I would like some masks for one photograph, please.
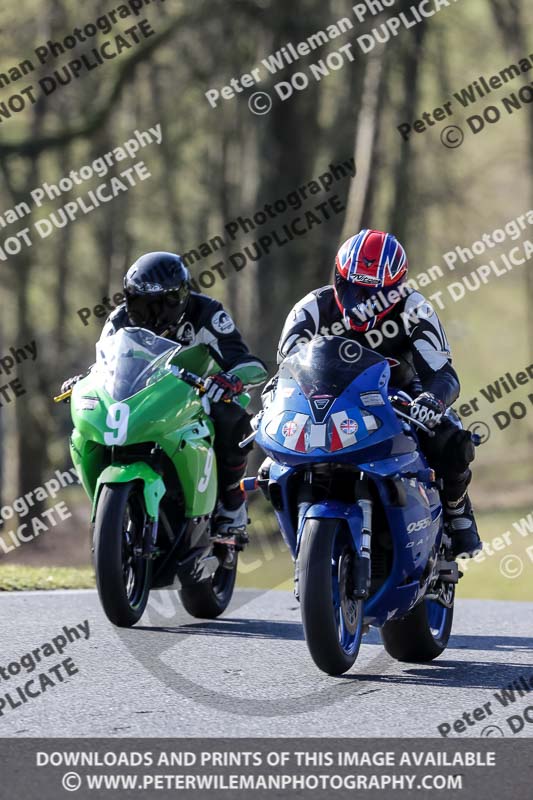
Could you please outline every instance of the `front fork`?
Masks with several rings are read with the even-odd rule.
[[[362,518],[360,544],[356,541],[355,536],[353,541],[355,554],[352,570],[352,595],[354,600],[365,599],[369,596],[371,581],[371,546],[373,505],[371,500],[367,481],[363,477],[358,486],[358,498],[355,503],[361,511]],[[298,502],[297,545],[296,552],[294,582],[294,591],[296,599],[299,599],[298,585],[299,581],[298,566],[298,556],[301,538],[308,510],[314,503],[312,487],[313,473],[309,471],[304,475],[304,482],[299,491]]]
[[[159,554],[159,550],[156,545],[158,530],[158,519],[152,520],[146,516],[142,532],[141,540],[134,543],[134,555],[149,560],[154,559]]]
[[[356,501],[362,513],[361,547],[359,556],[354,559],[353,568],[354,596],[357,599],[366,599],[370,593],[371,575],[371,546],[372,524],[372,502],[370,497],[362,497]]]

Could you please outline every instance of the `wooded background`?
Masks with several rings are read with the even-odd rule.
[[[36,363],[24,362],[17,370],[27,394],[0,409],[2,505],[43,483],[54,468],[68,466],[69,415],[66,406],[54,406],[51,399],[65,377],[84,371],[93,359],[94,345],[104,321],[93,316],[85,327],[76,312],[121,289],[124,270],[143,252],[159,249],[185,252],[223,231],[225,223],[239,215],[248,216],[326,171],[329,164],[355,157],[357,177],[341,181],[331,190],[347,202],[347,210],[303,236],[218,281],[210,292],[228,306],[251,347],[274,371],[276,346],[284,319],[295,301],[313,288],[329,282],[335,254],[342,238],[366,226],[391,231],[406,245],[413,276],[442,261],[442,253],[471,243],[532,208],[533,103],[473,137],[463,120],[494,100],[490,97],[450,120],[466,129],[465,143],[459,149],[445,149],[439,138],[445,122],[404,142],[396,127],[434,109],[481,75],[490,76],[531,52],[532,7],[526,0],[462,0],[365,55],[355,44],[355,37],[412,5],[412,0],[400,0],[387,13],[359,25],[347,0],[170,0],[147,7],[137,20],[147,17],[157,34],[0,124],[0,213],[13,206],[44,181],[53,182],[124,142],[133,132],[161,123],[164,143],[140,154],[154,177],[1,264],[0,354],[35,339],[39,350]],[[533,280],[529,263],[442,310],[466,400],[507,371],[515,372],[533,361]],[[120,5],[98,0],[90,5],[58,0],[22,0],[0,8],[0,72],[33,55],[33,49],[48,39],[61,39],[73,29]],[[473,496],[483,508],[525,505],[531,498],[531,421],[527,418],[494,435],[479,453]],[[274,95],[273,111],[263,117],[251,114],[247,101],[253,89],[212,109],[203,94],[248,71],[289,41],[296,44],[346,15],[357,28],[256,87]],[[350,41],[356,60],[283,103],[276,98],[272,85]],[[251,233],[191,267],[193,276],[257,238]],[[447,275],[431,289],[440,289],[488,260],[483,256]],[[0,91],[0,100],[41,76],[36,73]],[[505,96],[533,79],[531,71],[493,96]],[[0,233],[0,240],[33,222],[29,217]],[[497,407],[503,409],[532,390],[525,387]],[[49,212],[71,199],[67,195],[46,207]],[[493,410],[485,404],[480,418],[489,422]],[[46,75],[57,65],[40,67]]]

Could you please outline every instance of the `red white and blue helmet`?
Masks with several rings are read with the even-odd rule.
[[[363,332],[376,327],[401,299],[398,289],[407,276],[408,264],[406,253],[403,247],[392,234],[374,230],[364,229],[343,243],[337,254],[335,262],[335,281],[334,285],[337,304],[344,318],[353,330]]]

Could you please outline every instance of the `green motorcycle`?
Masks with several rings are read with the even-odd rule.
[[[203,376],[219,370],[206,347],[185,348],[141,328],[124,328],[96,343],[96,361],[89,373],[71,389],[71,410],[74,427],[70,442],[71,456],[83,486],[92,501],[93,542],[94,562],[99,599],[110,622],[126,628],[138,622],[145,609],[151,588],[174,586],[177,577],[181,600],[186,610],[195,617],[215,618],[229,605],[235,584],[238,554],[246,544],[247,536],[212,537],[211,522],[217,499],[217,470],[214,449],[214,429],[206,399],[202,397],[204,379],[187,368],[193,364]],[[246,407],[250,399],[245,393],[232,401]],[[54,399],[66,399],[68,392]]]

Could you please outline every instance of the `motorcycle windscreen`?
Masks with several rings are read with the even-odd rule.
[[[168,357],[177,347],[176,343],[158,336],[147,330],[140,328],[127,327],[121,329],[113,335],[102,338],[96,344],[96,355],[95,372],[101,375],[103,388],[116,402],[130,397],[168,374],[165,362]]]
[[[279,372],[280,383],[292,378],[297,384],[306,398],[319,395],[339,397],[342,393],[357,376],[375,364],[387,362],[382,356],[352,340],[338,336],[324,337],[319,336],[302,345],[282,362]]]

